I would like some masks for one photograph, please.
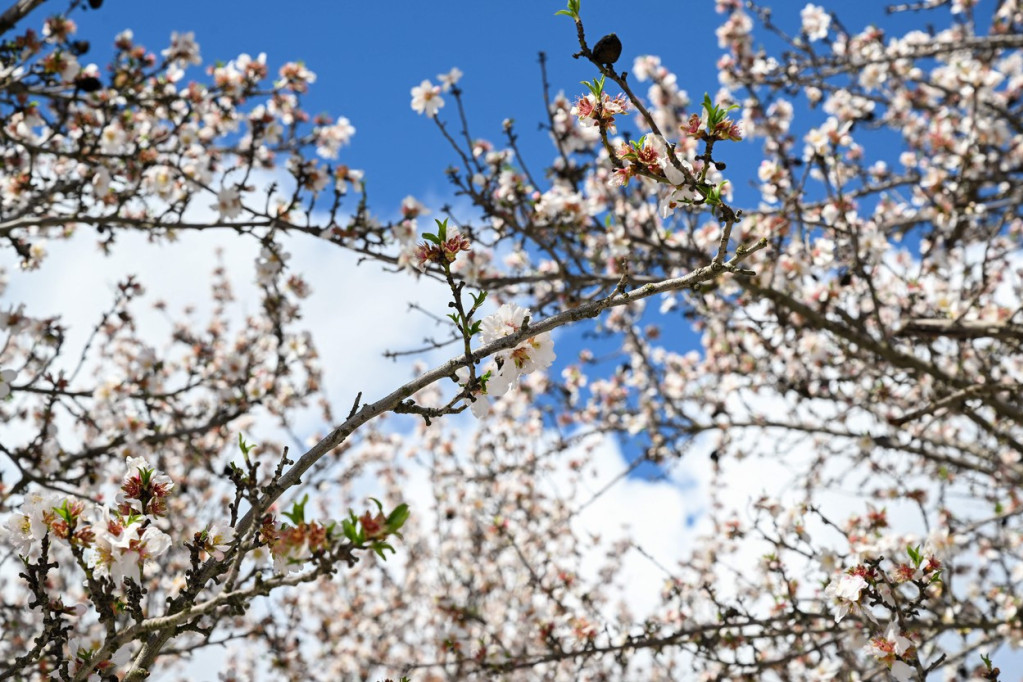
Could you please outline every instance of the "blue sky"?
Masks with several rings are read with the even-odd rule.
[[[564,0],[501,2],[494,0],[395,0],[386,3],[327,0],[220,2],[213,0],[178,0],[171,2],[106,0],[100,10],[75,13],[81,36],[93,41],[93,51],[82,60],[104,64],[115,33],[131,27],[137,40],[154,52],[166,47],[171,31],[194,31],[206,65],[231,59],[241,53],[267,53],[272,70],[288,60],[302,60],[319,76],[306,100],[309,111],[348,116],[358,131],[351,146],[342,152],[341,162],[366,170],[373,205],[383,214],[406,195],[445,197],[450,192],[443,170],[456,159],[431,122],[411,111],[409,88],[457,65],[465,74],[463,81],[472,135],[499,143],[502,120],[508,116],[516,120],[526,161],[535,170],[553,158],[551,144],[536,127],[544,118],[537,53],[547,52],[551,86],[572,96],[584,92],[580,82],[594,77],[595,69],[570,55],[578,49],[571,19],[553,14],[565,6]],[[679,75],[680,84],[694,100],[718,88],[714,65],[720,53],[714,32],[721,19],[710,0],[689,1],[645,0],[628,5],[610,0],[582,0],[582,13],[590,44],[607,32],[616,31],[624,45],[620,67],[629,68],[635,55],[654,54]],[[893,27],[893,19],[884,15],[885,2],[823,3],[838,10],[850,31],[872,22]],[[773,19],[786,30],[797,31],[802,2],[777,2]],[[897,24],[913,23],[914,16],[902,16]],[[453,115],[450,99],[442,117]]]
[[[350,147],[343,150],[340,161],[366,170],[372,205],[383,216],[408,193],[420,198],[448,196],[450,187],[442,171],[457,159],[431,122],[411,111],[409,90],[421,81],[458,66],[465,74],[463,82],[472,135],[501,142],[501,123],[505,117],[515,118],[529,167],[540,168],[553,158],[551,145],[537,127],[544,117],[537,52],[547,52],[551,88],[573,95],[584,91],[580,81],[594,77],[594,69],[570,56],[578,48],[571,19],[553,16],[565,0],[530,0],[526,2],[496,2],[492,0],[459,0],[429,3],[403,0],[385,3],[303,0],[287,4],[276,1],[224,2],[181,0],[171,3],[107,0],[99,11],[76,14],[81,36],[93,40],[93,51],[85,57],[103,65],[116,32],[131,27],[138,41],[154,52],[166,47],[172,30],[195,32],[206,65],[242,54],[266,52],[273,72],[285,61],[302,60],[319,76],[306,100],[309,111],[348,116],[358,131]],[[682,85],[693,94],[717,88],[713,65],[719,53],[713,31],[718,19],[711,2],[683,3],[644,3],[652,8],[675,8],[661,25],[610,0],[583,0],[583,16],[591,40],[615,30],[625,45],[622,63],[628,65],[636,54],[661,54],[680,71],[690,61],[699,65]],[[441,117],[454,114],[451,98]]]
[[[546,52],[550,89],[575,97],[586,91],[580,82],[596,76],[594,67],[570,56],[578,49],[573,21],[554,12],[565,7],[565,0],[498,2],[494,0],[446,0],[430,3],[408,0],[381,3],[323,0],[220,2],[213,0],[178,0],[171,3],[133,0],[106,0],[99,11],[75,12],[80,37],[90,40],[93,48],[81,61],[106,65],[116,33],[132,28],[137,41],[156,53],[167,46],[172,31],[193,31],[202,49],[203,67],[244,54],[266,52],[272,75],[286,61],[302,60],[318,77],[305,99],[307,111],[348,117],[357,130],[350,146],[343,149],[337,162],[365,170],[371,210],[384,219],[396,217],[400,199],[411,194],[435,209],[452,199],[451,187],[443,171],[459,160],[429,119],[410,110],[410,88],[457,66],[465,73],[462,81],[471,135],[503,146],[502,120],[515,119],[522,157],[536,178],[555,156],[552,144],[538,126],[546,121],[537,53]],[[618,68],[629,69],[634,58],[642,54],[659,55],[697,105],[704,93],[718,90],[715,62],[721,54],[714,31],[722,20],[711,0],[690,1],[642,0],[629,6],[610,0],[582,0],[582,14],[591,46],[604,33],[616,31],[625,46]],[[824,2],[819,3],[835,10],[849,32],[875,22],[894,33],[948,17],[947,12],[885,15],[886,2]],[[728,163],[737,207],[749,206],[758,200],[748,183],[760,160],[758,140],[750,144],[719,151]],[[799,33],[799,12],[805,2],[776,1],[772,21],[791,34]],[[825,116],[819,109],[809,115],[801,98],[796,100],[798,131],[818,122]],[[757,27],[757,34],[770,54],[779,54],[781,41]],[[458,132],[454,103],[449,95],[440,117]],[[46,3],[33,19],[36,24],[51,4],[54,11],[63,4]],[[205,79],[205,75],[193,69],[186,78]],[[635,89],[642,97],[648,89],[641,83]]]

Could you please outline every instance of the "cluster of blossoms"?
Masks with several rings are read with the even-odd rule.
[[[43,538],[47,535],[65,541],[68,545],[93,550],[93,560],[88,565],[102,575],[109,575],[118,586],[125,577],[140,585],[144,567],[170,549],[171,538],[154,524],[167,513],[167,500],[173,484],[167,476],[158,473],[139,457],[127,457],[127,471],[116,499],[116,508],[111,514],[98,506],[52,493],[31,495],[23,503],[21,512],[10,517],[7,524],[7,539],[25,559],[38,558]]]
[[[512,349],[497,351],[493,356],[493,365],[469,387],[471,377],[468,368],[462,367],[455,372],[460,385],[471,389],[470,408],[475,417],[483,417],[489,410],[489,399],[503,396],[521,376],[546,369],[554,362],[553,342],[549,331],[524,339]],[[441,266],[456,298],[460,301],[460,289],[450,277],[459,269],[455,267],[460,255],[472,253],[472,242],[446,220],[436,220],[437,233],[424,233],[423,240],[416,247],[414,265],[422,273],[430,262]],[[515,304],[506,302],[493,314],[471,325],[466,317],[456,313],[449,315],[459,326],[462,333],[469,337],[479,332],[482,342],[486,345],[517,333],[528,323],[529,311]],[[409,196],[403,204],[406,221],[412,221],[425,210]],[[485,292],[473,297],[474,305],[468,317],[477,310],[486,298]]]
[[[737,142],[743,140],[743,135],[741,125],[727,118],[712,122],[708,121],[708,112],[705,110],[703,115],[691,114],[686,124],[680,128],[684,135],[706,141],[713,140],[721,140]]]
[[[615,116],[620,115],[627,115],[631,106],[625,96],[621,94],[613,97],[602,91],[598,96],[592,93],[577,99],[571,110],[571,115],[576,116],[581,125],[589,127],[595,127],[603,131],[612,132],[616,131]]]
[[[100,573],[108,575],[117,585],[126,578],[141,584],[143,571],[147,562],[152,562],[169,549],[171,545],[171,537],[157,527],[146,522],[146,518],[117,516],[109,520],[105,525],[102,532],[96,532],[95,547],[97,558],[97,567],[101,569]]]
[[[512,348],[494,353],[494,366],[484,374],[484,385],[476,391],[470,403],[470,409],[475,416],[482,417],[489,412],[489,400],[503,396],[522,376],[543,370],[550,366],[556,357],[553,348],[553,339],[548,331],[525,339]],[[489,344],[522,331],[530,312],[514,303],[505,303],[493,314],[483,319],[480,326],[482,343]],[[464,386],[469,378],[468,370],[463,367],[458,370],[457,379]]]
[[[371,497],[377,512],[367,511],[357,516],[352,510],[348,518],[336,523],[332,522],[325,525],[315,521],[309,522],[304,519],[307,495],[284,514],[292,523],[279,524],[269,515],[264,518],[259,531],[260,543],[269,547],[275,571],[280,574],[300,571],[312,560],[327,560],[331,551],[339,549],[349,562],[351,549],[369,549],[386,561],[386,551],[396,552],[387,541],[391,536],[402,537],[401,530],[410,515],[408,505],[400,504],[388,514],[384,514],[382,502]],[[340,544],[347,539],[348,545]]]
[[[652,178],[673,185],[676,199],[684,195],[698,196],[689,186],[688,180],[705,167],[705,163],[701,160],[692,161],[675,159],[680,164],[678,169],[673,162],[659,137],[647,134],[635,141],[624,143],[616,150],[616,155],[623,165],[614,169],[608,184],[613,187],[627,186],[630,180],[638,175]]]
[[[294,525],[283,524],[278,527],[272,517],[267,516],[261,529],[262,540],[269,547],[275,571],[282,574],[301,570],[311,558],[325,554],[334,544],[334,538],[327,527],[317,522],[309,522],[301,521]]]
[[[341,116],[332,124],[319,120],[315,121],[316,125],[313,134],[317,141],[316,153],[323,158],[336,159],[341,148],[349,144],[356,131],[347,117]]]
[[[472,246],[468,238],[460,233],[456,227],[448,227],[443,223],[438,235],[427,235],[425,241],[419,243],[416,248],[414,266],[422,273],[428,263],[440,264],[446,268],[456,261],[459,253],[471,251]]]
[[[718,205],[724,197],[730,199],[731,190],[728,182],[720,178],[719,170],[725,166],[719,162],[710,163],[714,143],[718,141],[740,142],[743,138],[741,125],[726,115],[739,105],[725,107],[714,104],[707,95],[704,99],[702,115],[693,113],[684,124],[678,124],[682,134],[678,144],[671,144],[659,134],[649,133],[636,140],[624,141],[614,150],[615,166],[607,183],[612,187],[626,187],[637,175],[671,186],[662,192],[659,201],[660,214],[666,219],[678,206],[699,204]],[[600,117],[600,108],[592,106],[597,97],[609,97],[604,91],[604,79],[585,84],[592,91],[573,110],[584,128],[593,125],[593,117]],[[638,58],[637,67],[643,79],[654,74],[665,82],[671,79],[649,58]],[[704,154],[697,154],[697,143],[702,141],[706,146]]]
[[[361,190],[361,171],[342,165],[326,167],[312,160],[294,160],[295,154],[309,148],[323,159],[335,159],[356,131],[347,117],[314,119],[301,108],[301,97],[317,77],[301,63],[285,63],[271,85],[266,55],[246,55],[207,67],[211,85],[183,81],[187,70],[202,61],[192,33],[174,33],[162,59],[135,42],[132,31],[123,31],[115,40],[116,52],[107,78],[94,63],[80,67],[75,59],[88,51],[88,42],[75,40],[75,22],[60,16],[45,21],[43,42],[31,31],[15,40],[19,58],[27,63],[37,60],[41,68],[17,68],[4,74],[4,87],[24,93],[5,124],[9,143],[7,167],[25,171],[4,174],[4,209],[16,212],[33,193],[35,202],[49,212],[47,219],[66,218],[67,226],[40,225],[19,250],[25,268],[37,268],[45,256],[45,239],[69,237],[77,223],[150,227],[157,236],[164,232],[160,216],[168,207],[179,216],[201,195],[211,196],[220,222],[235,222],[245,215],[253,220],[297,220],[304,193],[321,194],[334,179],[334,198],[344,195],[351,186]],[[261,201],[246,209],[246,197],[262,188],[227,180],[233,170],[276,168],[279,154],[289,159],[288,169],[295,181],[294,191],[275,193],[269,211]],[[55,88],[67,89],[67,99],[50,100]],[[142,201],[138,193],[160,198],[160,202]],[[111,113],[111,103],[115,101],[124,115]],[[313,121],[309,132],[300,126]]]
[[[866,647],[867,654],[887,667],[895,679],[901,682],[917,679],[917,669],[909,663],[916,660],[916,648],[912,641],[900,633],[897,624],[893,621],[889,625],[884,634],[873,637]]]
[[[894,606],[895,602],[892,588],[907,584],[913,584],[924,589],[939,585],[943,563],[933,555],[924,556],[917,549],[909,548],[910,562],[897,563],[887,568],[881,568],[881,562],[874,561],[858,565],[830,581],[823,593],[830,601],[835,613],[835,623],[840,622],[848,613],[860,614],[874,620],[874,614],[863,606],[865,602]]]
[[[32,493],[26,497],[19,512],[8,517],[3,532],[5,543],[13,547],[19,556],[32,559],[38,558],[42,541],[55,525],[59,523],[63,538],[68,539],[68,529],[75,526],[69,526],[69,521],[76,523],[83,510],[79,505],[72,504],[68,509],[55,494]],[[66,507],[64,517],[58,520],[56,510],[62,506]],[[91,535],[86,535],[81,540],[87,542],[91,541]],[[55,531],[54,536],[60,537]]]
[[[626,164],[614,170],[611,182],[612,186],[627,186],[630,180],[641,169],[655,176],[663,176],[665,172],[664,167],[671,165],[655,146],[655,137],[648,135],[630,143],[623,143],[616,151],[617,157]],[[683,178],[678,178],[680,185]],[[670,171],[675,171],[674,166]]]
[[[446,74],[439,74],[437,77],[441,85],[435,85],[429,79],[424,79],[420,84],[411,89],[411,107],[417,114],[423,114],[431,118],[436,116],[445,103],[441,96],[441,92],[447,92],[456,86],[463,74],[456,66]]]

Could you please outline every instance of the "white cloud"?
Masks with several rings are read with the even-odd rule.
[[[573,502],[576,509],[583,507],[575,519],[575,529],[579,538],[598,533],[608,544],[620,537],[627,537],[648,556],[632,551],[625,557],[622,573],[615,577],[625,591],[613,596],[612,602],[620,600],[627,604],[634,617],[641,619],[653,613],[660,603],[660,591],[669,573],[691,549],[696,536],[690,519],[697,517],[706,504],[706,491],[692,485],[688,468],[679,468],[671,478],[648,480],[632,477],[619,478],[628,467],[621,450],[612,437],[602,437],[598,443],[586,449],[585,458],[596,474],[586,477],[588,489],[582,490]],[[594,568],[600,563],[597,556],[583,564]],[[584,578],[596,579],[595,573]],[[688,455],[701,456],[696,451]],[[573,458],[570,452],[565,460]]]

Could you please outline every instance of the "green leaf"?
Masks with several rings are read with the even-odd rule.
[[[384,550],[389,550],[396,555],[396,551],[389,543],[378,541],[374,541],[371,546],[371,550],[377,554],[382,560],[386,561],[386,555],[384,554]]]
[[[599,80],[594,78],[592,82],[588,81],[581,81],[582,84],[585,85],[599,102],[601,100],[603,91],[604,91],[605,77],[602,75]]]
[[[309,498],[308,494],[302,498],[301,502],[296,502],[294,503],[290,512],[283,512],[283,515],[287,517],[296,527],[304,522],[304,508]]]
[[[922,561],[922,556],[920,552],[920,547],[907,546],[907,553],[911,559],[915,567],[919,567]]]
[[[554,16],[561,15],[568,16],[578,21],[580,6],[580,0],[568,0],[567,9],[557,11]]]
[[[64,499],[60,507],[53,507],[53,511],[69,525],[72,523],[72,513],[68,506],[68,500]]]
[[[703,108],[707,111],[708,121],[708,128],[712,128],[726,118],[727,113],[739,106],[734,104],[725,109],[720,108],[711,101],[709,94],[705,93],[703,104]]]
[[[256,444],[250,444],[245,441],[243,436],[241,432],[239,432],[238,437],[238,442],[239,448],[242,452],[246,459],[251,451],[256,447]]]
[[[709,93],[705,93],[702,106],[707,111],[709,116],[713,112],[715,108],[712,101],[709,96]]]
[[[725,183],[723,182],[715,187],[713,186],[708,186],[706,190],[703,194],[705,199],[705,203],[709,206],[718,206],[721,202],[721,189]]]
[[[403,503],[394,509],[388,516],[386,522],[387,527],[390,532],[395,533],[401,528],[410,516],[410,511],[408,505]]]
[[[132,513],[121,518],[125,526],[130,526],[139,523],[143,520],[143,516],[139,514]]]
[[[362,544],[364,538],[358,529],[357,524],[352,520],[348,519],[343,519],[341,522],[343,535],[352,543],[358,545]],[[353,513],[352,518],[353,519],[355,518]]]
[[[739,109],[739,105],[735,104],[730,105],[726,108],[722,108],[714,104],[710,99],[709,94],[705,93],[702,106],[707,111],[707,127],[710,132],[720,123],[726,119],[728,113],[735,109]]]

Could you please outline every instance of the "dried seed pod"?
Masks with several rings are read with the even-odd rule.
[[[97,78],[93,76],[81,76],[75,80],[76,89],[86,93],[91,93],[100,90],[103,86],[101,81]]]
[[[601,38],[594,46],[592,52],[595,59],[601,63],[607,65],[613,64],[619,59],[622,49],[622,43],[615,33],[611,33]]]

